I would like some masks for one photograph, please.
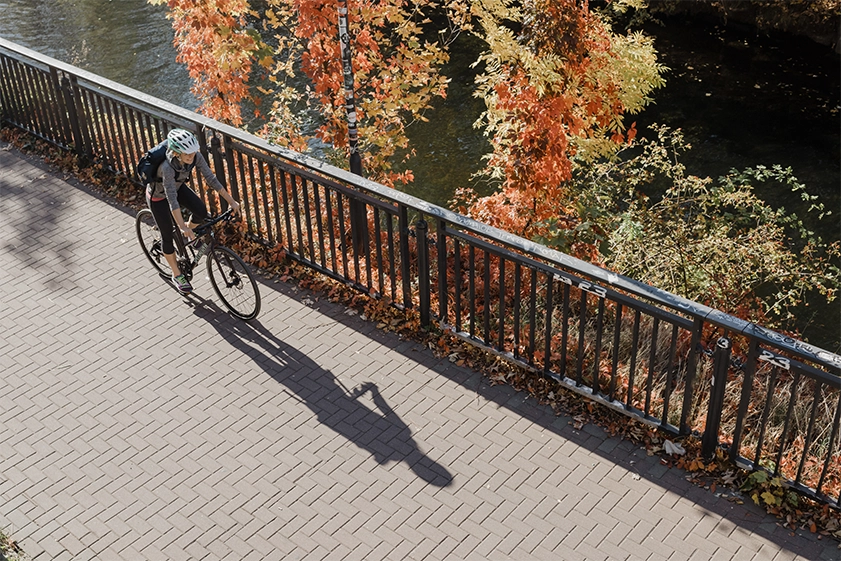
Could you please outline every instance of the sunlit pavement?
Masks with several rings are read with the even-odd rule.
[[[464,559],[559,560],[840,560],[839,542],[785,529],[753,505],[739,505],[686,481],[684,472],[662,466],[658,458],[591,425],[575,430],[570,421],[507,387],[496,386],[417,345],[382,332],[345,309],[285,283],[262,279],[263,310],[257,320],[246,324],[225,314],[205,278],[194,279],[195,296],[182,297],[155,275],[135,241],[133,211],[110,203],[41,163],[0,143],[0,397],[0,525],[36,560]]]

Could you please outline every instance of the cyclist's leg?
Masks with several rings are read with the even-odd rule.
[[[163,254],[172,271],[174,277],[181,276],[181,271],[176,258],[173,237],[173,229],[174,227],[172,217],[167,200],[153,201],[147,196],[147,204],[152,212],[155,221],[158,226],[161,238]]]
[[[181,206],[191,211],[191,218],[187,225],[192,229],[203,223],[207,219],[208,213],[205,203],[194,191],[185,184],[178,189],[178,201]]]

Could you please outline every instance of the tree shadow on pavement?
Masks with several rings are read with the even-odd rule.
[[[421,452],[413,438],[409,427],[388,404],[374,383],[368,382],[348,391],[333,373],[320,367],[303,353],[280,340],[256,319],[246,322],[234,319],[209,300],[201,299],[200,305],[193,302],[195,315],[205,320],[228,342],[261,368],[315,414],[321,423],[372,455],[376,462],[382,466],[390,462],[405,462],[416,475],[429,484],[439,487],[452,485],[453,477],[448,470]],[[370,408],[359,398],[368,393],[377,409]]]

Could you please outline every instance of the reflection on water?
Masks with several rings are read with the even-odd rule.
[[[197,107],[197,102],[189,91],[190,81],[185,67],[175,62],[176,53],[172,45],[173,33],[169,20],[164,17],[165,7],[149,5],[145,0],[0,0],[0,36],[41,53],[71,64],[177,105],[190,109]]]

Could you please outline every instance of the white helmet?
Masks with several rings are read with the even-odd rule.
[[[183,129],[174,129],[167,134],[167,148],[175,153],[190,154],[198,152],[199,148],[198,140],[193,133]]]

